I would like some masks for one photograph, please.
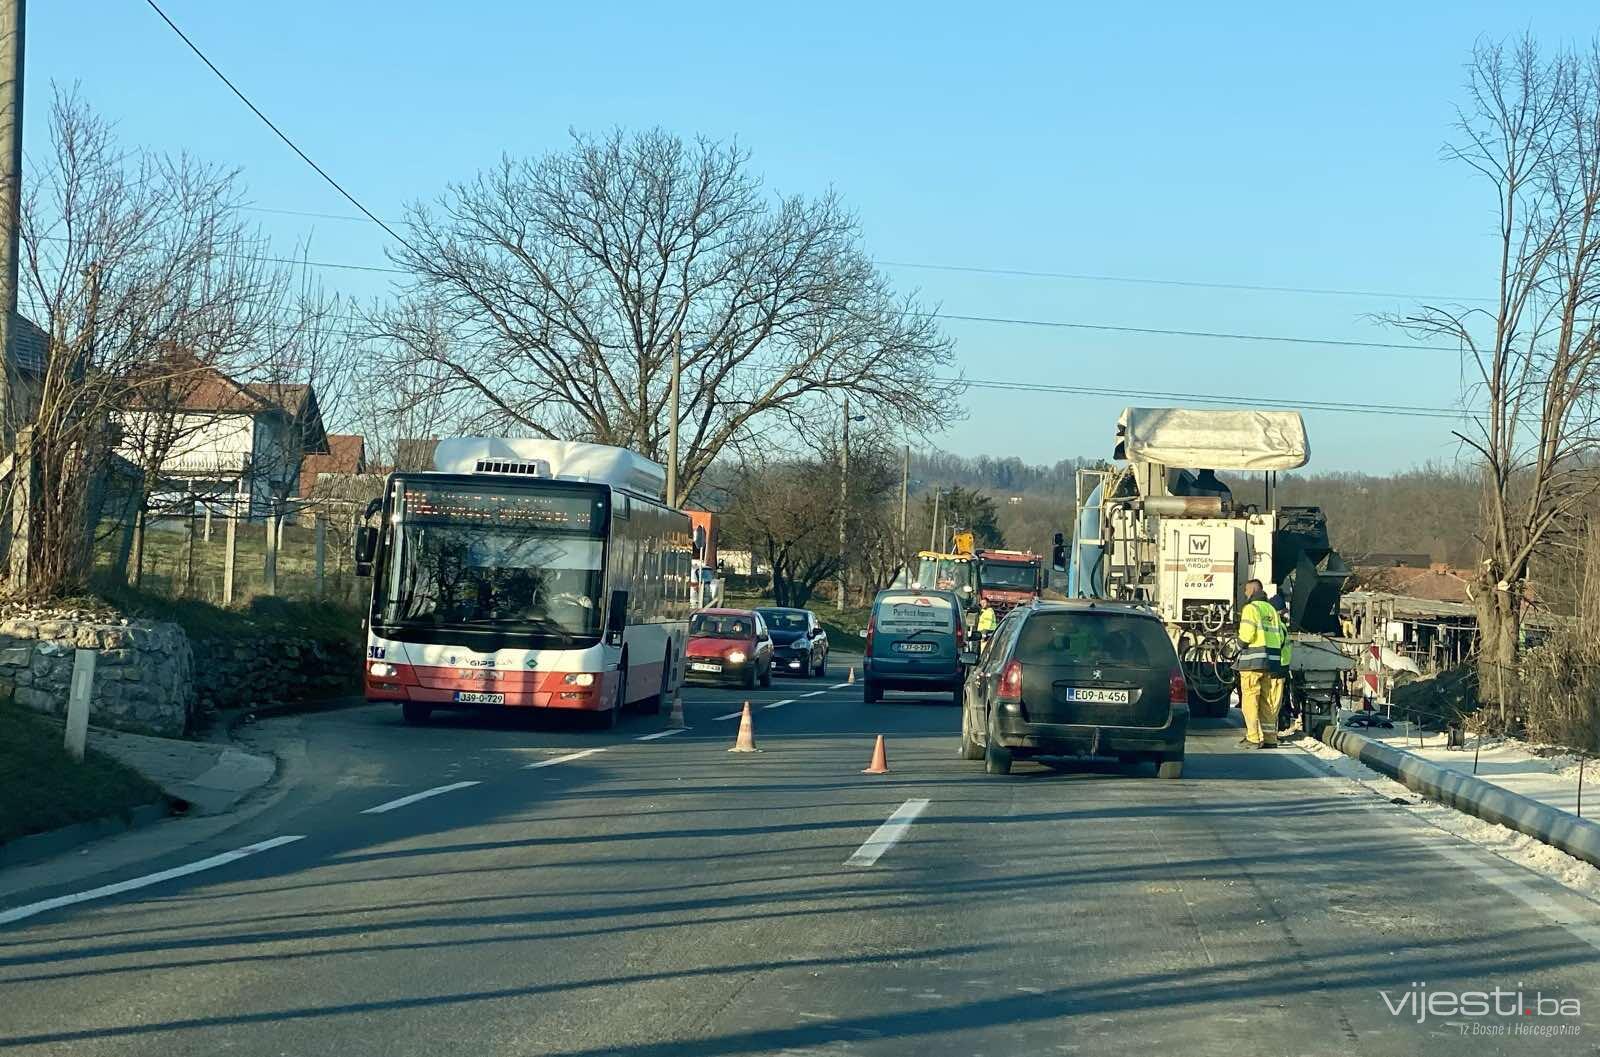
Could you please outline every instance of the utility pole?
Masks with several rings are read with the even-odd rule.
[[[677,487],[681,357],[681,331],[675,331],[673,337],[669,405],[668,455],[666,471],[666,502],[669,507],[678,508]]]
[[[0,177],[0,254],[4,255],[0,264],[0,354],[4,359],[0,377],[0,428],[6,448],[11,445],[15,414],[11,394],[13,323],[17,302],[18,268],[18,238],[23,140],[23,120],[25,17],[25,0],[0,0],[0,164],[6,167]]]
[[[900,515],[899,538],[899,544],[903,559],[909,564],[910,559],[908,531],[909,459],[910,455],[909,444],[905,444],[903,451],[902,499]]]
[[[941,499],[943,494],[942,490],[935,489],[935,501],[930,529],[930,550],[937,550],[939,508]]]
[[[845,609],[847,546],[847,515],[849,459],[849,416],[848,394],[843,399],[841,441],[841,467],[838,534],[839,558],[838,588],[836,602],[836,607],[839,612]]]

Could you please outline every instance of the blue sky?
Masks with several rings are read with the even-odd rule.
[[[162,6],[258,104],[370,208],[386,218],[498,158],[561,149],[570,129],[655,126],[741,141],[771,188],[791,193],[837,188],[859,213],[868,250],[882,261],[1383,292],[1359,297],[1001,276],[894,266],[888,272],[949,313],[1381,342],[1408,341],[1371,318],[1411,304],[1398,293],[1481,296],[1493,290],[1492,197],[1464,168],[1439,160],[1474,39],[1532,31],[1548,43],[1587,41],[1600,27],[1593,2],[1347,4],[1298,14],[1287,4],[1006,4],[526,4],[495,0],[444,6],[400,0],[279,0],[271,5],[168,0]],[[140,0],[30,4],[26,144],[40,151],[50,82],[73,84],[133,142],[241,165],[258,207],[349,215],[353,210],[240,105]],[[1453,352],[1361,349],[950,322],[962,370],[971,377],[1105,387],[1436,406],[1457,401],[1461,374]],[[1107,452],[1122,398],[972,391],[969,418],[937,442],[965,454],[1018,455],[1032,463]],[[1309,412],[1314,469],[1384,471],[1458,456],[1446,420]],[[383,234],[370,224],[260,212],[262,226],[286,246],[308,239],[314,259],[383,264]],[[329,271],[330,286],[365,297],[385,290],[379,274]]]

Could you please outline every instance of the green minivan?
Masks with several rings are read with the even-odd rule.
[[[960,705],[967,667],[976,661],[975,654],[967,652],[963,619],[963,603],[959,596],[950,591],[891,588],[879,592],[874,600],[868,626],[864,633],[863,690],[866,703],[879,702],[885,690],[926,691],[951,694],[954,703]]]

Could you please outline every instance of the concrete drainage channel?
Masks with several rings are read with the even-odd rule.
[[[1368,767],[1398,781],[1419,794],[1489,822],[1509,827],[1557,848],[1592,865],[1600,866],[1600,826],[1480,779],[1451,770],[1332,724],[1323,727],[1319,740]]]

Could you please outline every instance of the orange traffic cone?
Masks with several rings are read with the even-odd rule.
[[[877,737],[871,762],[868,768],[862,771],[863,774],[884,774],[888,773],[886,753],[886,746],[884,736],[880,734]]]
[[[753,734],[753,721],[751,712],[750,703],[745,701],[735,745],[728,750],[732,752],[757,752]]]
[[[678,729],[686,728],[687,724],[684,715],[681,690],[674,694],[672,705],[667,723],[669,728]]]
[[[851,666],[848,671],[847,680],[847,684],[851,685],[855,684],[856,680],[855,672],[853,666]]]

